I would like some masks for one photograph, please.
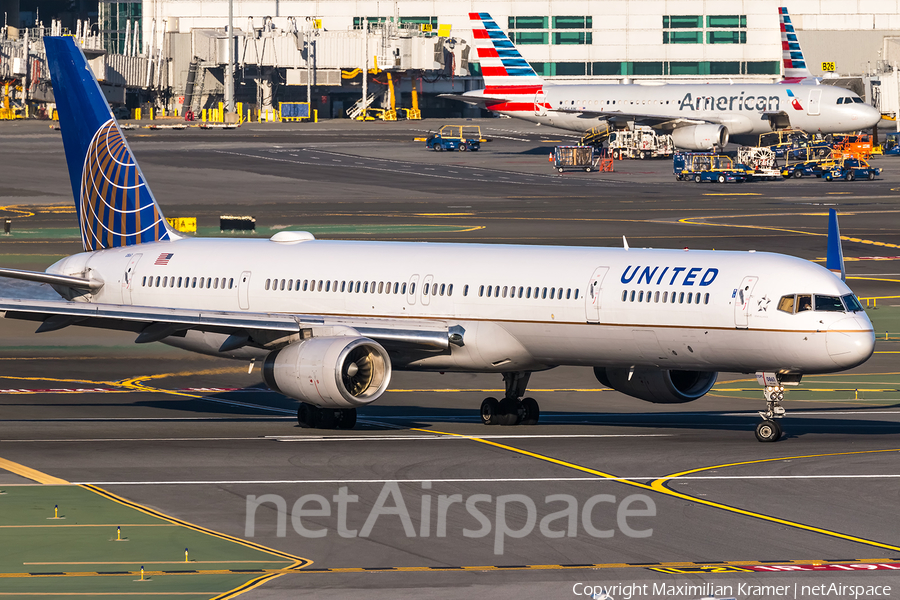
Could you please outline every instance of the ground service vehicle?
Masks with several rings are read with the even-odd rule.
[[[554,152],[550,155],[550,159],[557,171],[561,173],[567,170],[582,170],[589,172],[596,169],[599,158],[594,158],[594,151],[592,146],[558,146],[554,148]]]
[[[744,182],[752,177],[752,169],[741,164],[737,164],[728,156],[709,153],[676,153],[673,158],[673,169],[677,179],[686,181],[692,180],[698,183],[705,181],[714,181],[719,183],[732,182]]]
[[[633,130],[620,130],[610,133],[608,145],[614,159],[625,158],[636,158],[641,159],[670,157],[674,152],[675,148],[672,136],[668,134],[658,134],[652,128],[645,126],[639,126]]]
[[[800,178],[805,176],[809,177],[813,176],[818,177],[822,177],[823,165],[826,165],[826,168],[830,168],[834,165],[834,161],[808,160],[791,164],[787,164],[781,171],[781,175],[785,178]]]
[[[480,145],[483,140],[481,136],[480,126],[458,125],[445,125],[436,133],[430,135],[426,140],[426,147],[435,151],[465,151],[469,150],[476,151],[480,150]]]
[[[755,179],[764,179],[775,180],[782,174],[778,167],[774,151],[768,148],[758,147],[743,146],[738,149],[737,158],[738,163],[747,167],[752,171],[752,177]]]
[[[887,155],[900,156],[900,132],[894,132],[887,134],[885,142],[882,145],[882,151],[883,155]]]
[[[843,179],[847,181],[852,181],[856,179],[866,179],[873,180],[881,173],[881,169],[870,166],[865,159],[857,158],[847,158],[835,163],[834,167],[824,172],[823,177],[828,181],[835,179]]]

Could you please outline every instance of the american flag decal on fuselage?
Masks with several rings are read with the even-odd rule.
[[[469,13],[477,54],[485,83],[484,96],[495,96],[504,100],[498,103],[486,105],[489,110],[504,112],[524,111],[535,112],[537,102],[543,103],[543,99],[538,97],[543,93],[543,81],[519,52],[509,38],[488,13]]]
[[[169,262],[173,257],[175,253],[161,253],[154,263],[154,265],[159,266],[167,266]]]

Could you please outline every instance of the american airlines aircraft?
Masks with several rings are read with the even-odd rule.
[[[843,88],[824,85],[802,85],[794,82],[815,83],[806,67],[786,9],[780,9],[786,81],[778,84],[550,84],[539,77],[488,13],[470,13],[474,40],[486,88],[448,97],[481,106],[493,112],[549,126],[580,132],[596,128],[631,128],[638,124],[671,133],[676,147],[694,150],[707,150],[727,144],[729,140],[755,145],[761,133],[792,126],[810,133],[833,133],[854,131],[874,127],[882,119],[879,111],[867,104],[856,94]]]
[[[720,371],[756,373],[765,390],[766,409],[756,435],[762,442],[779,439],[784,385],[796,384],[804,374],[843,371],[865,362],[874,350],[873,327],[850,288],[829,270],[802,259],[771,253],[506,245],[324,241],[302,231],[282,231],[268,239],[211,239],[183,237],[170,229],[79,48],[71,38],[46,37],[45,43],[84,249],[39,272],[2,269],[0,275],[51,284],[62,301],[0,300],[3,317],[39,322],[37,333],[77,326],[133,331],[138,343],[157,341],[198,353],[243,360],[263,360],[263,378],[271,388],[299,401],[298,422],[303,426],[353,428],[357,408],[376,401],[389,386],[392,369],[496,373],[504,377],[505,398],[485,398],[480,411],[484,424],[536,424],[540,407],[526,392],[530,373],[565,364],[592,368],[599,382],[626,394],[653,403],[685,403],[710,391]]]

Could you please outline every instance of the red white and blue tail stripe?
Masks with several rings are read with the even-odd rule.
[[[506,102],[489,106],[491,110],[509,111],[522,110],[534,111],[535,95],[543,92],[543,81],[519,52],[509,38],[489,14],[483,13],[469,13],[477,54],[485,84],[484,95],[503,98]]]
[[[798,39],[786,7],[779,7],[780,28],[782,41],[784,76],[784,83],[796,83],[808,78],[812,78],[812,74],[807,67]]]

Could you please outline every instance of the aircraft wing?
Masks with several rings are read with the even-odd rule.
[[[669,131],[680,127],[710,123],[714,120],[694,119],[638,113],[615,111],[593,110],[572,107],[571,109],[561,108],[550,111],[568,114],[577,114],[587,119],[593,119],[600,118],[615,122],[635,122],[661,130]]]
[[[40,322],[36,333],[53,331],[73,325],[138,333],[135,343],[155,342],[170,336],[182,335],[189,330],[230,335],[220,351],[225,352],[245,346],[250,346],[273,350],[304,336],[305,331],[331,327],[338,331],[333,335],[352,335],[356,333],[380,342],[413,348],[435,350],[449,347],[451,332],[450,324],[411,320],[341,317],[296,314],[217,311],[76,302],[61,300],[41,301],[37,300],[0,299],[0,313],[5,318]]]

